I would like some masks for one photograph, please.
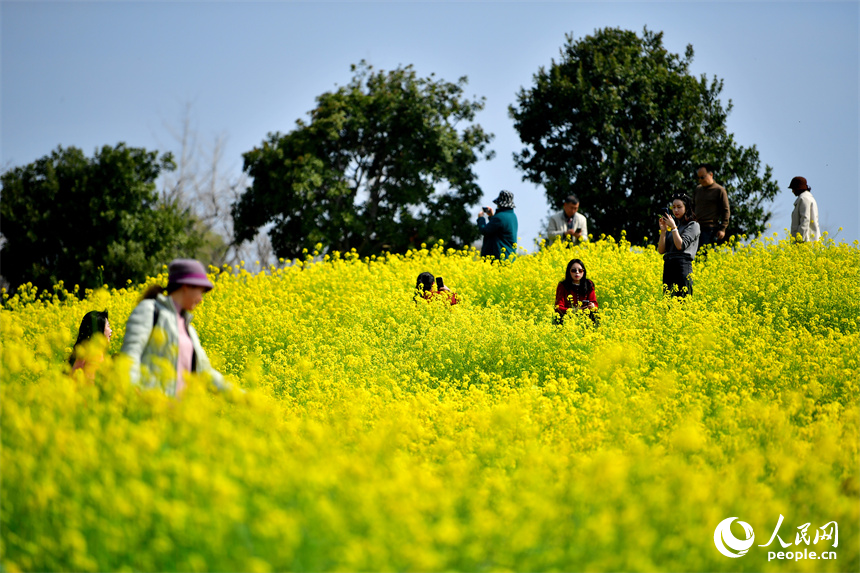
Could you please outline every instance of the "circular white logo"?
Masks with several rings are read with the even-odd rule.
[[[720,553],[728,557],[735,558],[745,555],[753,544],[755,536],[752,528],[748,523],[738,520],[738,524],[743,528],[747,538],[743,540],[735,538],[730,529],[732,523],[738,517],[730,517],[719,523],[714,532],[714,542],[716,547]],[[736,552],[735,554],[731,550]]]

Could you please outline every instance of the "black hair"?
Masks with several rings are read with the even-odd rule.
[[[578,196],[574,194],[570,194],[563,200],[563,204],[569,203],[574,204],[579,204],[580,202]]]
[[[573,259],[567,264],[564,280],[562,282],[568,290],[576,290],[579,296],[585,296],[589,293],[594,290],[594,284],[591,280],[587,279],[587,270],[583,262],[579,258]],[[571,268],[577,262],[583,269],[583,275],[579,285],[575,285],[570,275]]]
[[[434,275],[428,272],[423,272],[418,275],[416,283],[416,293],[413,299],[416,299],[426,293],[431,292],[435,279]]]
[[[693,207],[693,202],[692,198],[687,195],[682,193],[679,193],[672,196],[671,201],[672,203],[676,200],[681,200],[685,206],[684,223],[688,223],[696,220],[696,216]]]
[[[96,334],[103,334],[108,320],[108,310],[100,311],[93,310],[85,314],[80,324],[77,339],[73,346],[72,352],[68,360],[70,365],[74,366],[76,359],[76,352],[79,345],[89,340]]]
[[[695,168],[695,172],[698,172],[698,170],[703,168],[709,173],[713,175],[715,173],[715,169],[713,165],[709,163],[698,163]]]

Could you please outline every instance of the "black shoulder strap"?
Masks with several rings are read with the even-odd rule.
[[[158,321],[160,310],[157,303],[154,306],[153,320],[152,324],[153,328],[156,326]]]

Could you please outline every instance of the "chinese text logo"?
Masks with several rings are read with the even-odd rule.
[[[793,543],[784,541],[778,534],[785,518],[780,514],[778,521],[769,541],[758,547],[769,547],[776,539],[784,549],[796,544],[797,548],[793,551],[768,551],[768,561],[775,559],[781,560],[785,559],[792,560],[821,559],[828,560],[837,558],[836,553],[832,551],[810,551],[808,547],[801,546],[817,545],[820,541],[831,542],[832,549],[838,547],[838,523],[832,521],[814,530],[814,539],[810,539],[808,529],[812,523],[806,523],[798,527]],[[742,540],[735,537],[731,530],[731,525],[738,517],[729,517],[718,524],[714,532],[714,542],[717,549],[722,555],[732,558],[737,558],[746,554],[754,543],[755,535],[751,525],[742,521],[736,522],[742,527],[746,537]]]

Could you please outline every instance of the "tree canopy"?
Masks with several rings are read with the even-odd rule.
[[[2,174],[2,200],[0,206],[4,244],[2,250],[2,274],[14,288],[28,281],[40,289],[48,289],[61,280],[70,288],[74,283],[86,288],[95,288],[106,284],[117,287],[125,286],[128,279],[138,282],[158,271],[161,265],[178,255],[193,252],[200,240],[192,230],[193,219],[174,204],[159,201],[155,182],[161,172],[174,168],[172,156],[129,147],[121,143],[114,147],[104,146],[88,159],[80,149],[59,147],[49,155],[25,166],[14,168]]]
[[[656,207],[665,205],[672,194],[682,192],[692,196],[696,163],[710,163],[716,167],[716,181],[727,189],[732,211],[728,234],[753,234],[761,232],[772,215],[764,207],[779,192],[768,165],[761,176],[757,147],[741,147],[727,130],[726,121],[732,102],[724,108],[719,98],[723,85],[723,80],[692,77],[689,71],[694,49],[688,45],[683,58],[664,49],[661,34],[645,29],[641,37],[630,31],[606,28],[577,41],[568,34],[559,61],[535,74],[533,87],[519,90],[516,104],[508,109],[525,148],[513,158],[527,180],[544,186],[550,206],[559,207],[566,196],[574,192],[582,201],[581,211],[590,219],[593,231],[618,237],[623,229],[633,243],[657,235]]]
[[[466,207],[476,204],[482,195],[472,168],[481,157],[491,158],[492,152],[486,148],[492,136],[471,121],[483,105],[483,99],[469,100],[463,96],[466,76],[453,83],[430,78],[418,78],[410,65],[389,72],[377,71],[364,62],[352,66],[353,77],[348,85],[318,96],[308,124],[298,119],[296,128],[288,134],[273,133],[258,147],[244,154],[244,168],[254,182],[232,206],[236,241],[250,240],[261,227],[270,225],[269,235],[276,255],[293,259],[318,242],[330,250],[348,251],[353,248],[363,256],[388,250],[399,253],[413,246],[442,239],[453,246],[467,245],[479,235]]]

